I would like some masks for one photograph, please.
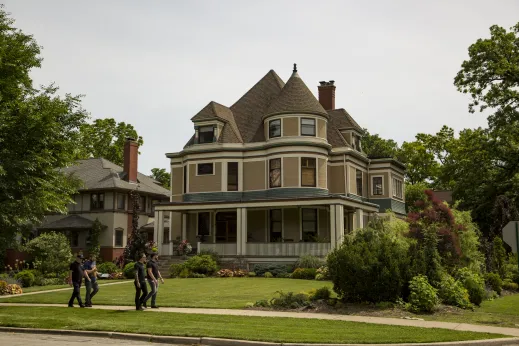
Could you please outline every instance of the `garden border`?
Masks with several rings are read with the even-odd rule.
[[[341,346],[345,345],[354,346],[375,346],[394,345],[407,346],[445,346],[456,345],[479,346],[491,345],[494,346],[505,346],[515,342],[519,344],[519,338],[505,338],[448,342],[428,343],[378,344],[328,344],[306,343],[278,343],[219,338],[201,337],[163,336],[158,336],[146,334],[136,334],[115,332],[97,331],[86,331],[74,330],[52,329],[28,328],[6,327],[0,327],[0,333],[19,333],[60,335],[83,336],[108,338],[126,340],[184,345],[189,344],[213,346]]]

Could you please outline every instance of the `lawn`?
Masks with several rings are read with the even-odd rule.
[[[412,343],[439,342],[497,338],[504,336],[493,334],[455,331],[451,330],[369,324],[352,322],[324,320],[214,315],[184,314],[157,312],[122,311],[76,309],[49,307],[0,307],[0,326],[58,329],[113,331],[160,335],[190,336],[195,337],[201,336],[279,342],[341,343]]]
[[[328,282],[309,280],[281,279],[249,278],[204,278],[202,279],[166,279],[165,284],[159,286],[157,304],[161,306],[178,307],[230,308],[238,309],[246,306],[249,302],[253,303],[258,300],[272,298],[277,291],[292,291],[297,293],[315,288],[326,286],[331,288],[332,284]],[[133,283],[124,284],[101,287],[99,292],[93,299],[94,304],[107,305],[133,305],[135,292]],[[65,291],[44,293],[35,295],[22,296],[3,299],[0,302],[21,303],[66,303],[71,295],[71,291]]]
[[[35,286],[24,288],[23,289],[23,293],[27,293],[44,291],[58,289],[68,288],[71,287],[67,284],[62,284],[64,285],[57,285],[39,286]],[[123,281],[128,281],[126,280],[106,280],[104,281],[99,281],[100,286],[111,283]]]

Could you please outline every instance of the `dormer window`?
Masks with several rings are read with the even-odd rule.
[[[271,120],[269,123],[269,138],[272,138],[281,137],[281,119],[277,119],[275,120]]]
[[[215,140],[215,127],[211,125],[212,126],[203,126],[199,127],[198,132],[198,143],[200,144],[209,143],[213,143]]]
[[[301,135],[304,136],[315,136],[316,134],[316,123],[315,119],[305,118],[301,118]]]

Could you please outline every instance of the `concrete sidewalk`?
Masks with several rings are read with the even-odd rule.
[[[147,309],[145,313],[161,312],[195,314],[245,316],[268,317],[298,318],[311,319],[332,320],[356,322],[402,326],[407,326],[425,328],[437,328],[454,330],[501,334],[509,336],[519,337],[519,328],[511,328],[448,322],[430,321],[414,320],[391,318],[348,315],[343,315],[316,313],[283,312],[277,311],[242,310],[228,309],[183,308],[171,308],[166,307],[158,309]],[[0,303],[0,307],[11,306],[57,307],[67,307],[67,304],[40,304],[6,303]],[[111,310],[134,310],[134,306],[118,306],[96,305],[92,309]]]
[[[64,288],[55,289],[49,290],[45,290],[26,293],[19,294],[15,295],[0,295],[0,299],[4,299],[23,296],[48,293],[52,292],[67,291],[73,290],[72,289],[72,287],[66,287]],[[129,281],[124,281],[108,283],[99,283],[100,288],[101,287],[113,285],[124,284],[132,282],[133,284],[133,280],[127,280]],[[82,285],[81,287],[82,289],[86,286]]]

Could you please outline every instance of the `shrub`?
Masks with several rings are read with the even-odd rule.
[[[481,302],[484,300],[486,295],[484,282],[482,278],[477,274],[473,273],[467,268],[462,268],[457,271],[457,276],[460,281],[467,290],[469,294],[470,302],[480,307]]]
[[[41,281],[41,286],[57,285],[61,285],[65,283],[65,281],[59,278],[42,278]]]
[[[266,263],[268,264],[258,264],[254,265],[253,270],[258,276],[262,276],[267,272],[271,272],[274,276],[279,277],[280,272],[281,273],[289,273],[290,271],[290,266],[282,264],[270,263]]]
[[[14,295],[17,294],[21,294],[23,293],[22,289],[19,285],[15,284],[8,284],[6,288],[6,294]]]
[[[443,303],[447,305],[457,306],[461,308],[471,308],[472,304],[470,303],[469,294],[467,290],[459,280],[455,280],[452,276],[448,275],[444,275],[439,290],[439,296]]]
[[[217,271],[217,264],[210,255],[195,255],[184,262],[184,267],[190,271],[194,273],[204,274],[207,275],[211,275]]]
[[[23,287],[29,287],[33,286],[35,281],[35,277],[33,273],[32,272],[28,270],[24,270],[17,273],[17,274],[13,277],[21,283]]]
[[[503,289],[511,291],[517,291],[519,287],[519,286],[517,283],[513,282],[509,279],[505,279],[503,282]]]
[[[313,280],[315,279],[317,270],[314,268],[296,268],[292,274],[291,277],[294,279],[300,279]]]
[[[255,307],[268,307],[270,306],[268,301],[266,300],[258,300],[260,301],[256,301],[254,304]]]
[[[285,293],[281,291],[275,292],[280,296],[271,299],[269,303],[274,308],[281,308],[296,309],[302,307],[309,306],[310,304],[308,295],[300,293],[299,294],[295,294],[292,292]]]
[[[294,268],[313,268],[317,269],[321,267],[323,265],[323,261],[318,257],[312,255],[306,254],[308,255],[304,255],[300,256],[296,263],[295,262]]]
[[[216,275],[219,277],[232,277],[234,276],[234,272],[232,270],[228,269],[222,269],[218,271]]]
[[[220,263],[220,258],[219,254],[215,251],[210,249],[203,249],[197,254],[200,255],[207,255],[211,257],[215,262],[218,266]]]
[[[124,266],[123,272],[124,276],[128,279],[134,279],[135,277],[135,269],[134,271],[135,262],[130,262]]]
[[[329,287],[325,286],[320,288],[312,290],[309,292],[310,300],[326,300],[330,299],[331,295],[331,291]]]
[[[419,311],[432,312],[437,305],[438,301],[437,290],[429,284],[426,276],[422,275],[417,276],[413,277],[409,284],[410,291],[409,300],[412,310]]]
[[[169,269],[170,277],[174,278],[179,276],[180,273],[184,267],[183,264],[173,263],[175,264],[171,264]]]
[[[191,278],[206,278],[206,275],[204,274],[194,273],[190,273],[188,277]]]
[[[273,278],[273,277],[272,273],[268,272],[266,272],[265,274],[264,272],[264,277],[267,278]]]
[[[8,285],[6,281],[2,280],[0,280],[0,295],[4,295],[7,294],[7,287]]]
[[[97,268],[97,271],[100,273],[107,274],[111,274],[115,273],[119,271],[119,269],[114,263],[110,262],[103,262],[105,263],[101,263]]]
[[[321,267],[317,269],[315,279],[318,280],[322,281],[324,280],[328,280],[330,279],[329,270],[327,266],[321,266]]]
[[[233,271],[233,276],[236,277],[244,277],[248,275],[248,272],[246,270],[238,269]]]
[[[280,272],[282,273],[278,273],[276,276],[276,278],[291,278],[291,274],[290,273],[286,273]]]
[[[256,273],[252,271],[248,272],[248,277],[256,277]]]
[[[510,253],[504,267],[504,274],[503,279],[507,279],[511,280],[511,281],[519,284],[519,272],[517,254]]]
[[[192,273],[187,268],[183,268],[179,274],[178,277],[181,278],[188,278],[190,277]]]
[[[63,233],[49,232],[48,233],[44,233],[29,241],[24,248],[38,264],[38,269],[43,273],[68,271],[72,256],[69,239]]]
[[[409,245],[408,241],[400,232],[400,227],[390,227],[385,224],[379,229],[366,228],[358,230],[346,236],[342,245],[334,250],[328,255],[327,262],[331,279],[334,285],[334,290],[343,300],[355,302],[367,302],[394,301],[403,295],[411,276],[409,272],[410,260],[408,254]]]
[[[499,295],[501,295],[502,288],[503,282],[500,277],[499,274],[495,273],[487,273],[485,276],[485,281],[488,287],[489,287],[493,290]]]

